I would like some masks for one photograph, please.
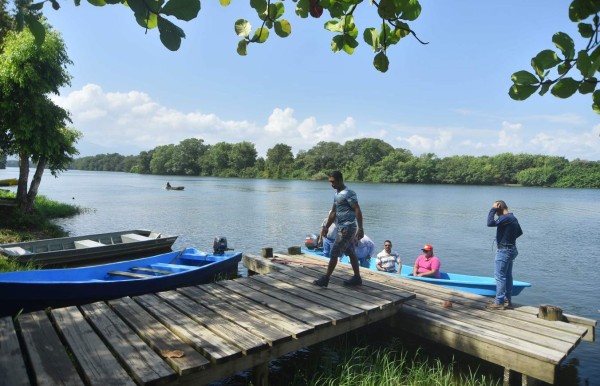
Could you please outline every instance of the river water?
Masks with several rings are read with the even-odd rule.
[[[412,264],[425,243],[432,244],[444,271],[489,276],[493,274],[495,228],[486,228],[487,211],[495,200],[504,199],[523,227],[524,234],[518,241],[519,254],[514,267],[515,279],[533,283],[513,301],[527,305],[551,304],[560,306],[564,312],[598,320],[600,316],[600,281],[598,277],[600,262],[600,190],[508,187],[347,183],[356,192],[364,215],[365,232],[381,250],[385,239],[390,239],[405,264]],[[273,247],[275,251],[282,251],[293,245],[303,245],[306,234],[318,232],[321,222],[332,205],[333,191],[327,181],[322,182],[200,177],[170,177],[107,172],[68,171],[55,178],[48,173],[43,178],[39,193],[51,199],[88,208],[84,214],[58,221],[72,236],[129,229],[148,229],[179,236],[173,248],[194,247],[209,251],[215,236],[226,236],[230,247],[246,253],[259,254],[262,247]],[[581,342],[566,360],[568,371],[577,373],[569,378],[569,384],[591,385],[600,383],[600,343]],[[0,179],[18,176],[17,168],[0,169]],[[168,191],[163,188],[168,180],[173,186],[184,185],[184,191]]]

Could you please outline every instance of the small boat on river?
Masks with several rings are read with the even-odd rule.
[[[31,241],[0,245],[0,257],[4,256],[20,263],[32,263],[41,267],[70,267],[97,264],[152,255],[158,253],[171,251],[171,247],[178,237],[166,235],[159,232],[146,230],[126,230],[124,231]]]
[[[387,274],[420,281],[442,286],[453,289],[491,297],[496,295],[496,283],[494,277],[479,276],[444,272],[440,272],[440,278],[420,277],[413,276],[413,266],[405,264],[403,264],[400,274],[396,273],[385,273]],[[524,288],[531,287],[531,283],[513,280],[513,287],[512,296],[516,296],[520,294]],[[303,253],[319,256],[324,258],[322,248],[317,248],[313,249],[302,249]],[[368,267],[363,267],[379,272],[376,267],[376,259],[374,257],[370,259]],[[345,256],[340,260],[349,264],[349,258]]]
[[[172,186],[168,181],[165,187],[166,190],[184,190],[184,186]]]
[[[229,271],[236,271],[242,256],[242,252],[228,253],[222,250],[211,253],[202,252],[194,248],[187,248],[182,250],[144,258],[94,266],[74,268],[22,271],[0,273],[0,316],[13,315],[22,309],[26,312],[51,307],[57,307],[82,304],[96,301],[170,290],[180,287],[200,284],[213,281],[216,275]]]
[[[12,178],[8,179],[1,179],[0,182],[0,187],[13,186],[18,184],[18,180],[15,178]]]

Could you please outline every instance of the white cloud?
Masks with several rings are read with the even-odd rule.
[[[297,117],[292,107],[275,107],[265,119],[265,125],[245,120],[228,120],[215,114],[198,111],[186,112],[165,107],[154,101],[149,95],[139,91],[121,92],[105,92],[99,85],[89,84],[78,90],[56,98],[56,102],[71,112],[74,127],[85,134],[79,145],[83,156],[109,152],[117,152],[123,154],[137,154],[143,150],[149,150],[159,145],[176,144],[187,138],[202,138],[208,145],[223,141],[231,143],[246,141],[254,143],[260,156],[265,156],[267,150],[278,143],[290,144],[295,154],[300,150],[308,150],[321,141],[332,141],[343,143],[349,140],[366,137],[379,138],[396,147],[406,148],[416,155],[432,152],[441,157],[456,155],[492,155],[504,152],[554,155],[592,160],[600,160],[600,123],[590,127],[583,119],[574,115],[534,116],[506,119],[487,116],[483,124],[477,120],[473,121],[461,116],[456,126],[408,125],[403,123],[377,122],[362,123],[349,116],[336,123],[319,121],[317,116]],[[427,123],[428,117],[423,117],[423,121]]]

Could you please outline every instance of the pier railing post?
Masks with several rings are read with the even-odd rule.
[[[256,386],[268,386],[268,373],[269,375],[268,366],[268,362],[265,362],[260,364],[253,367],[253,382],[252,384]]]

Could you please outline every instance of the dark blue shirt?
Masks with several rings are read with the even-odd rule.
[[[495,219],[496,209],[492,207],[488,213],[487,224],[488,227],[497,227],[496,234],[496,241],[498,246],[516,246],[516,239],[523,234],[522,230],[516,217],[511,213],[504,214]]]

